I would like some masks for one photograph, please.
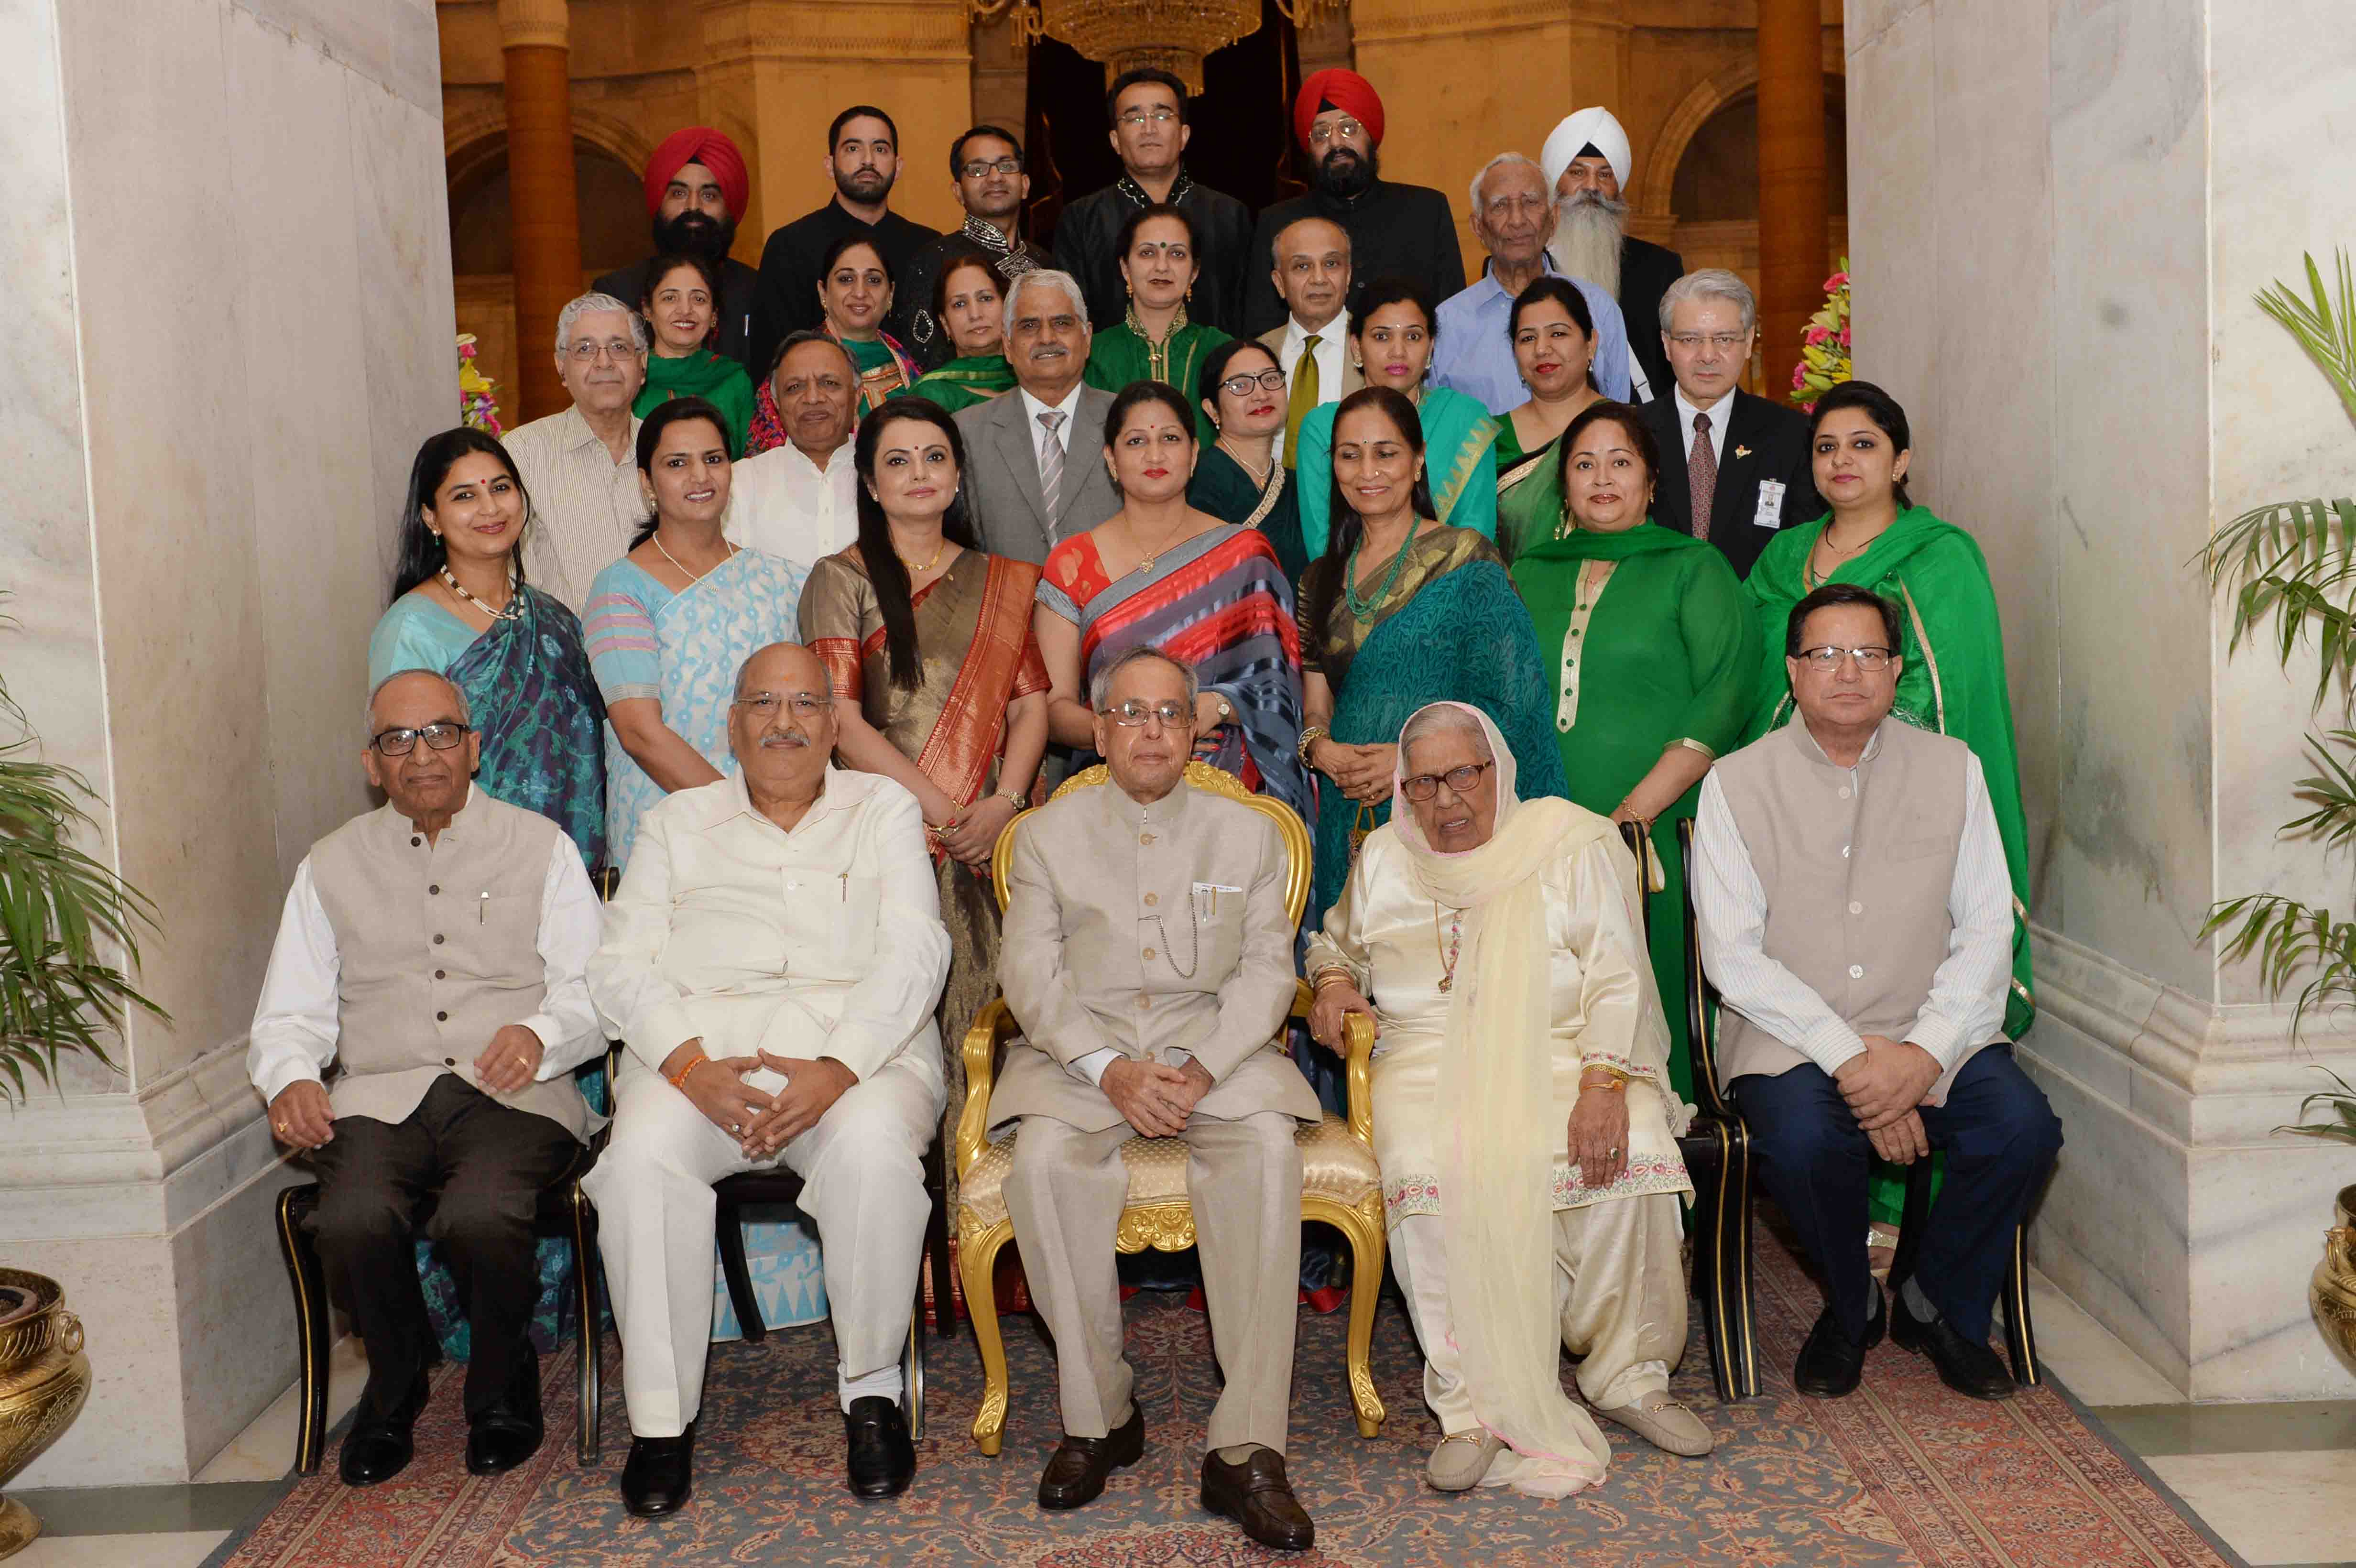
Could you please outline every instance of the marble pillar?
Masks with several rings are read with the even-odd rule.
[[[498,14],[503,59],[517,342],[518,409],[514,424],[562,411],[571,402],[551,356],[538,350],[554,342],[562,307],[581,293],[583,274],[569,75],[570,46],[568,0],[499,0]]]
[[[2277,1136],[2325,1065],[2356,1074],[2356,1032],[2346,1017],[2313,1019],[2294,1042],[2288,1010],[2199,934],[2214,901],[2262,890],[2347,907],[2350,859],[2276,834],[2296,806],[2311,677],[2286,680],[2264,648],[2230,648],[2230,607],[2210,594],[2194,559],[2217,523],[2265,500],[2340,493],[2351,430],[2326,384],[2251,300],[2272,279],[2300,277],[2300,253],[2356,243],[2356,192],[2332,165],[2356,132],[2344,91],[2345,8],[2330,0],[2148,0],[2092,7],[2071,0],[1850,0],[1846,27],[1856,371],[1897,394],[1913,421],[1915,495],[1983,543],[2002,608],[2029,829],[2040,1019],[2021,1054],[2062,1115],[2069,1142],[2031,1235],[2039,1266],[2148,1360],[2198,1399],[2346,1397],[2356,1386],[2309,1321],[2304,1291],[2337,1188],[2356,1177],[2356,1150]]]
[[[156,901],[162,930],[146,943],[140,983],[172,1016],[133,1019],[112,1074],[86,1062],[0,1120],[0,1261],[58,1276],[86,1326],[96,1385],[79,1422],[16,1483],[26,1488],[185,1481],[295,1376],[293,1315],[269,1221],[272,1196],[289,1180],[242,1071],[245,1034],[287,880],[311,841],[369,803],[359,764],[367,630],[384,605],[399,501],[416,443],[455,421],[455,360],[434,13],[431,0],[0,0],[0,91],[12,109],[0,263],[17,312],[12,374],[0,392],[0,442],[27,476],[0,525],[0,576],[18,627],[0,632],[0,667],[54,761],[80,769],[105,801],[91,849]]]

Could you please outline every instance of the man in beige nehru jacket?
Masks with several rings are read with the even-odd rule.
[[[598,939],[600,912],[576,847],[552,821],[471,788],[479,747],[463,694],[441,675],[416,670],[390,677],[371,694],[364,767],[389,802],[320,839],[296,869],[251,1030],[247,1064],[280,1143],[304,1152],[322,1189],[311,1223],[334,1296],[347,1306],[367,1349],[369,1375],[338,1464],[347,1485],[387,1480],[406,1466],[435,1347],[415,1267],[413,1214],[425,1193],[439,1200],[425,1231],[451,1262],[471,1324],[472,1351],[465,1388],[468,1470],[485,1476],[513,1468],[537,1450],[542,1434],[538,1361],[526,1332],[539,1293],[531,1226],[540,1191],[573,1164],[591,1118],[570,1073],[603,1044],[583,975]],[[327,1086],[322,1072],[339,1059],[341,1072]]]
[[[1026,1036],[1011,1047],[989,1107],[991,1124],[1021,1123],[1005,1195],[1032,1292],[1056,1340],[1064,1438],[1040,1480],[1042,1508],[1074,1509],[1098,1496],[1110,1471],[1141,1457],[1145,1433],[1124,1351],[1114,1240],[1128,1186],[1120,1147],[1134,1136],[1183,1138],[1215,1351],[1226,1382],[1210,1420],[1200,1495],[1205,1507],[1237,1520],[1253,1541],[1282,1550],[1309,1548],[1314,1529],[1290,1491],[1284,1467],[1296,1311],[1302,1169],[1293,1130],[1320,1115],[1314,1094],[1276,1040],[1294,993],[1293,924],[1284,907],[1287,850],[1273,823],[1248,806],[1186,785],[1196,692],[1193,672],[1151,648],[1137,648],[1094,681],[1095,741],[1111,782],[1054,801],[1020,826],[1013,848],[1001,970],[1005,997]]]

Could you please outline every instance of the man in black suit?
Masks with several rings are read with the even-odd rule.
[[[906,277],[916,251],[938,233],[888,209],[900,163],[895,125],[884,110],[858,104],[839,112],[829,128],[827,163],[837,194],[817,209],[771,232],[765,245],[759,268],[759,316],[772,336],[756,346],[755,384],[773,368],[766,362],[776,343],[791,332],[819,328],[824,316],[818,292],[824,254],[836,240],[851,234],[873,242],[896,283]],[[919,302],[896,286],[884,329],[904,342],[909,334],[909,316]]]
[[[1679,254],[1624,232],[1630,207],[1622,193],[1633,174],[1631,145],[1625,130],[1607,110],[1592,106],[1565,117],[1549,134],[1539,160],[1556,200],[1557,227],[1548,249],[1559,272],[1586,281],[1612,294],[1620,304],[1638,372],[1636,396],[1640,402],[1667,398],[1672,371],[1654,333],[1663,294],[1686,272]]]
[[[622,300],[634,310],[641,306],[652,281],[646,275],[656,259],[678,253],[696,254],[712,264],[719,274],[720,296],[718,352],[741,362],[757,384],[768,368],[758,357],[762,346],[775,338],[760,314],[757,272],[729,254],[749,197],[749,175],[741,151],[726,133],[708,126],[689,126],[673,133],[656,148],[643,175],[652,231],[652,255],[597,278],[591,291]]]
[[[1756,304],[1749,288],[1731,272],[1708,268],[1679,278],[1665,292],[1659,336],[1674,375],[1674,384],[1642,410],[1661,449],[1661,471],[1656,479],[1653,518],[1664,527],[1706,538],[1723,551],[1739,575],[1746,574],[1777,528],[1814,522],[1826,511],[1814,486],[1807,419],[1798,411],[1740,390],[1736,383],[1751,358],[1755,336]],[[1631,343],[1640,335],[1638,323],[1630,322]]]

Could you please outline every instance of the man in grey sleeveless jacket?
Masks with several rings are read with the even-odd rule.
[[[1794,721],[1719,762],[1701,787],[1692,879],[1702,958],[1726,1009],[1716,1069],[1752,1132],[1766,1184],[1826,1279],[1828,1302],[1795,1362],[1800,1393],[1839,1398],[1858,1386],[1865,1353],[1885,1333],[1928,1356],[1948,1386],[1977,1399],[2009,1398],[2015,1385],[1987,1341],[2015,1229],[2062,1147],[2061,1125],[2001,1036],[2014,916],[2006,861],[1979,761],[1964,743],[1891,718],[1902,645],[1897,607],[1864,587],[1835,582],[1802,599],[1787,623],[1786,662],[1797,711]],[[1887,1308],[1869,1270],[1867,1185],[1871,1156],[1910,1164],[1936,1147],[1948,1162],[1914,1273]]]
[[[542,1437],[538,1365],[527,1331],[539,1293],[531,1224],[540,1191],[573,1163],[591,1116],[570,1074],[603,1044],[584,975],[600,934],[600,911],[576,847],[554,822],[471,788],[479,746],[463,695],[443,676],[420,669],[389,677],[370,697],[365,769],[389,802],[320,839],[297,869],[252,1024],[247,1062],[280,1143],[305,1152],[322,1187],[312,1225],[334,1295],[347,1302],[368,1352],[370,1372],[338,1464],[346,1484],[368,1486],[397,1475],[412,1456],[412,1427],[425,1401],[434,1339],[415,1269],[413,1213],[428,1193],[438,1199],[426,1232],[452,1264],[471,1324],[472,1352],[465,1389],[470,1472],[498,1475],[530,1458]],[[322,1070],[339,1058],[341,1073],[323,1085]]]

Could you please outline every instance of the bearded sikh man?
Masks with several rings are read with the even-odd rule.
[[[1556,204],[1557,222],[1549,251],[1558,270],[1593,283],[1615,295],[1625,321],[1637,325],[1628,335],[1639,376],[1636,392],[1645,400],[1667,396],[1674,376],[1659,336],[1654,329],[1664,293],[1686,271],[1679,254],[1624,232],[1629,208],[1622,192],[1633,174],[1628,133],[1610,112],[1599,106],[1583,109],[1561,120],[1545,142],[1540,160]]]
[[[690,126],[674,133],[656,148],[644,173],[644,187],[652,229],[651,256],[596,278],[593,291],[635,304],[647,296],[647,270],[656,258],[683,253],[701,257],[712,265],[719,281],[718,352],[743,364],[757,380],[762,369],[755,352],[776,339],[758,312],[759,272],[729,254],[749,199],[749,174],[741,150],[725,133],[708,126]]]
[[[904,313],[911,325],[907,346],[924,368],[934,368],[957,357],[946,325],[934,318],[932,293],[946,258],[980,249],[1001,279],[1055,264],[1046,251],[1021,237],[1023,208],[1031,186],[1022,144],[1012,133],[994,125],[978,124],[952,142],[948,165],[965,219],[959,229],[926,242],[899,273],[894,298],[905,301]]]
[[[1302,84],[1293,108],[1293,133],[1312,162],[1312,188],[1300,197],[1272,206],[1260,214],[1251,251],[1254,258],[1270,257],[1277,235],[1301,218],[1318,217],[1335,222],[1350,237],[1353,270],[1362,279],[1396,274],[1419,282],[1430,300],[1444,300],[1464,289],[1462,255],[1447,197],[1432,188],[1381,180],[1378,150],[1386,128],[1382,101],[1365,79],[1348,69],[1328,69],[1312,73]],[[1253,268],[1248,293],[1247,329],[1256,334],[1284,325],[1287,312],[1273,279]]]
[[[825,166],[836,194],[818,208],[769,234],[759,268],[761,306],[773,336],[765,343],[755,378],[767,371],[775,342],[790,332],[819,328],[823,316],[818,291],[823,261],[830,248],[847,234],[867,239],[876,246],[896,278],[905,276],[917,251],[938,233],[889,210],[889,198],[900,166],[896,125],[881,108],[856,104],[835,115],[828,132]],[[908,290],[896,289],[884,329],[905,343],[914,299]]]

